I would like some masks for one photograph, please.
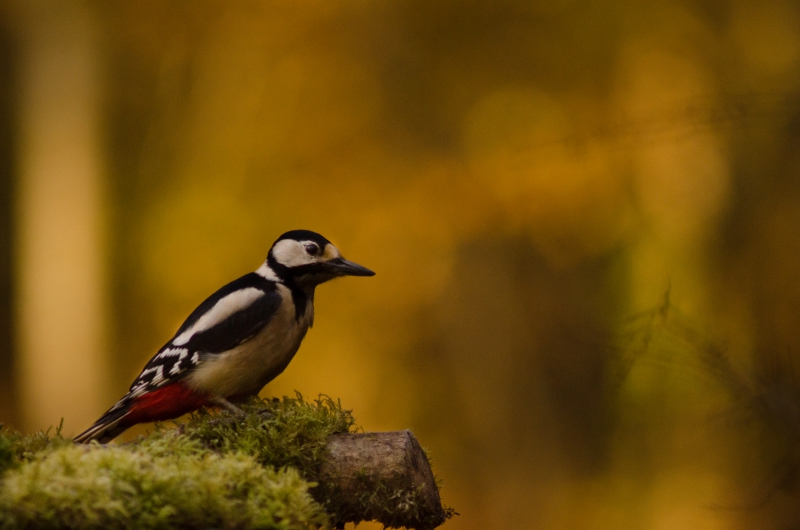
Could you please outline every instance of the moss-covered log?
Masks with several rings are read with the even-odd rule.
[[[343,526],[346,521],[377,520],[390,527],[428,529],[439,525],[454,512],[441,507],[435,480],[424,452],[410,432],[358,434],[351,414],[336,401],[322,397],[311,402],[298,398],[255,400],[242,404],[245,416],[223,411],[201,410],[176,429],[159,428],[155,433],[122,445],[75,445],[57,431],[54,437],[44,433],[28,436],[0,427],[0,530],[39,528],[78,529],[136,528],[140,529],[215,528],[305,530]]]
[[[328,455],[320,474],[318,488],[323,490],[338,519],[333,523],[342,528],[347,521],[356,523],[366,520],[375,520],[389,527],[402,527],[422,529],[436,528],[446,520],[447,514],[442,505],[435,479],[425,454],[410,430],[391,432],[335,434],[329,437],[327,445]]]

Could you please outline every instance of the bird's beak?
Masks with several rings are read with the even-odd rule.
[[[325,262],[331,272],[332,272],[339,276],[375,276],[374,272],[366,268],[351,261],[341,258],[336,258]]]

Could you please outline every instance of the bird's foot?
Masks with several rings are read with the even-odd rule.
[[[210,400],[211,404],[224,408],[233,413],[242,416],[246,415],[245,411],[235,405],[226,399],[221,397],[217,397]]]

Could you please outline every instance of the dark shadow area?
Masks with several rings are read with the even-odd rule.
[[[8,15],[4,9],[0,9],[0,422],[15,423],[16,417],[16,409],[14,403],[13,369],[14,365],[13,330],[13,261],[12,257],[13,241],[13,225],[12,221],[14,180],[14,134],[16,121],[15,110],[16,95],[15,72],[16,44]]]

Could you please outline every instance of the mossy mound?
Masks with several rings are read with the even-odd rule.
[[[241,405],[247,416],[243,417],[226,412],[214,412],[203,409],[191,416],[188,422],[179,426],[179,431],[206,448],[219,452],[241,452],[254,457],[261,465],[277,467],[287,466],[297,469],[306,480],[316,483],[325,457],[325,449],[328,437],[333,434],[352,432],[357,429],[351,412],[343,409],[339,403],[327,397],[322,397],[310,402],[299,397],[267,400],[255,399]]]
[[[220,455],[204,451],[196,443],[176,436],[171,442],[164,439],[131,447],[63,446],[45,453],[12,471],[3,479],[0,497],[0,528],[94,528],[98,529],[151,528],[237,528],[302,529],[319,527],[326,523],[328,517],[307,491],[307,485],[293,469],[276,470],[259,465],[252,457],[238,453]]]
[[[56,429],[55,435],[51,437],[49,431],[41,431],[35,434],[26,436],[7,428],[0,424],[0,478],[7,469],[16,468],[23,463],[32,460],[43,451],[53,449],[60,446],[71,445],[70,441],[63,438],[60,434],[60,427]]]
[[[74,446],[57,431],[53,437],[44,432],[28,437],[4,428],[0,430],[0,525],[1,529],[38,528],[243,528],[291,529],[328,527],[329,518],[324,509],[325,499],[313,499],[313,483],[324,460],[327,436],[354,430],[352,414],[327,397],[308,402],[299,397],[280,400],[254,400],[242,406],[247,416],[201,410],[176,429],[159,428],[151,435],[127,444]]]

